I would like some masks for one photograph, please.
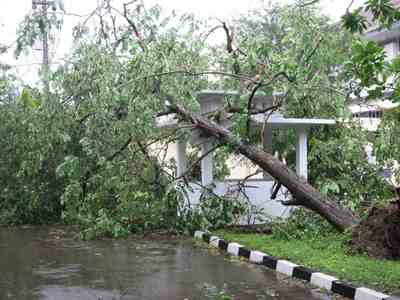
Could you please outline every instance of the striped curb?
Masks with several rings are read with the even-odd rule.
[[[242,245],[234,242],[228,242],[216,236],[212,236],[207,233],[200,231],[195,231],[194,237],[203,241],[232,255],[246,258],[253,263],[262,265],[274,270],[285,275],[306,281],[315,286],[354,300],[400,300],[399,297],[392,296],[375,291],[368,288],[362,287],[357,288],[347,283],[341,281],[337,278],[320,272],[317,272],[306,267],[298,265],[286,260],[281,260],[271,256],[263,252],[250,250],[246,248]]]

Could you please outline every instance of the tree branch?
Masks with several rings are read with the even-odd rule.
[[[306,58],[305,60],[305,64],[308,66],[311,59],[313,57],[320,46],[322,42],[324,39],[324,37],[320,37],[320,38],[317,42],[314,48],[313,49]]]
[[[252,102],[255,95],[258,89],[261,87],[262,83],[260,80],[259,84],[258,82],[255,87],[254,87],[248,100],[247,107],[247,114],[246,129],[247,135],[249,135],[250,127],[250,119],[251,121],[250,114],[251,116],[250,111],[252,107]]]
[[[270,199],[275,200],[280,189],[281,189],[282,185],[279,181],[274,188],[272,193]]]
[[[139,45],[144,52],[146,49],[145,45],[141,36],[135,23],[130,19],[128,15],[128,11],[127,6],[135,2],[136,1],[131,1],[131,2],[123,4],[124,9],[123,16],[128,23],[132,29],[139,43]]]
[[[292,198],[292,199],[284,201],[279,201],[283,204],[281,205],[288,206],[299,206],[304,204],[300,201],[294,198]]]
[[[310,0],[312,1],[301,3],[303,4],[298,5],[299,8],[302,8],[313,5],[321,1],[319,0]]]
[[[117,86],[117,88],[121,88],[131,84],[137,81],[142,81],[151,78],[162,76],[166,76],[179,74],[187,76],[193,76],[195,77],[205,75],[216,75],[230,77],[240,80],[246,80],[252,83],[257,84],[259,81],[254,80],[254,79],[244,75],[224,72],[218,71],[209,71],[193,72],[185,70],[177,70],[173,71],[169,71],[157,73],[152,74],[144,76],[140,76],[126,82]]]
[[[233,46],[233,40],[234,36],[233,32],[230,31],[225,22],[222,22],[222,27],[226,34],[226,41],[227,39],[226,49],[228,53],[232,53],[234,51]]]
[[[106,158],[106,161],[111,161],[116,157],[122,153],[129,145],[132,142],[133,138],[131,137],[129,137],[125,143],[115,152],[111,155]]]
[[[274,105],[261,109],[253,109],[255,108],[250,109],[250,115],[263,114],[277,109],[283,104],[279,103],[275,105]],[[243,108],[235,106],[228,106],[224,109],[229,113],[236,113],[240,114],[247,113],[247,111]],[[163,112],[159,114],[162,115],[170,114],[172,112]]]
[[[223,27],[219,25],[217,26],[216,26],[212,28],[207,32],[205,34],[203,38],[202,39],[203,42],[205,42],[211,34],[217,30],[217,29],[222,28],[223,28]]]
[[[212,148],[204,153],[194,162],[192,164],[184,173],[176,178],[176,180],[180,179],[181,178],[186,177],[188,173],[192,171],[195,166],[199,163],[207,156],[219,148],[223,146],[223,144],[218,144]]]

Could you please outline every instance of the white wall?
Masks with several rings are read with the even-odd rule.
[[[287,197],[286,189],[282,188],[278,194],[276,200],[270,200],[273,185],[273,181],[257,180],[249,180],[246,184],[244,191],[251,202],[250,204],[254,209],[256,211],[262,211],[263,216],[254,213],[249,216],[243,217],[239,224],[247,224],[249,219],[251,224],[262,223],[276,217],[286,218],[289,217],[291,212],[295,208],[283,206],[279,201],[288,200]],[[216,195],[230,197],[234,199],[238,198],[244,201],[245,197],[238,190],[238,180],[229,180],[222,182],[215,182],[215,187],[213,191]],[[201,186],[194,183],[189,183],[192,191],[188,191],[190,204],[191,207],[195,207],[198,205],[202,190]],[[262,220],[255,220],[256,217],[262,217]]]
[[[387,59],[390,60],[394,59],[397,55],[399,55],[400,50],[399,47],[399,40],[394,40],[396,41],[392,41],[383,45],[384,47],[384,49],[387,55]]]

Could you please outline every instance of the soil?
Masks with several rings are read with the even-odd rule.
[[[360,252],[366,253],[371,256],[382,259],[400,260],[400,199],[390,203],[389,207],[381,208],[376,207],[372,208],[367,218],[362,221],[355,229],[353,232],[351,244],[352,248]]]

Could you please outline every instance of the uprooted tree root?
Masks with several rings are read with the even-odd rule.
[[[374,207],[370,212],[367,218],[362,221],[354,230],[352,236],[351,245],[354,250],[365,253],[373,257],[389,259],[400,260],[400,199],[392,202],[388,207],[382,208]]]

